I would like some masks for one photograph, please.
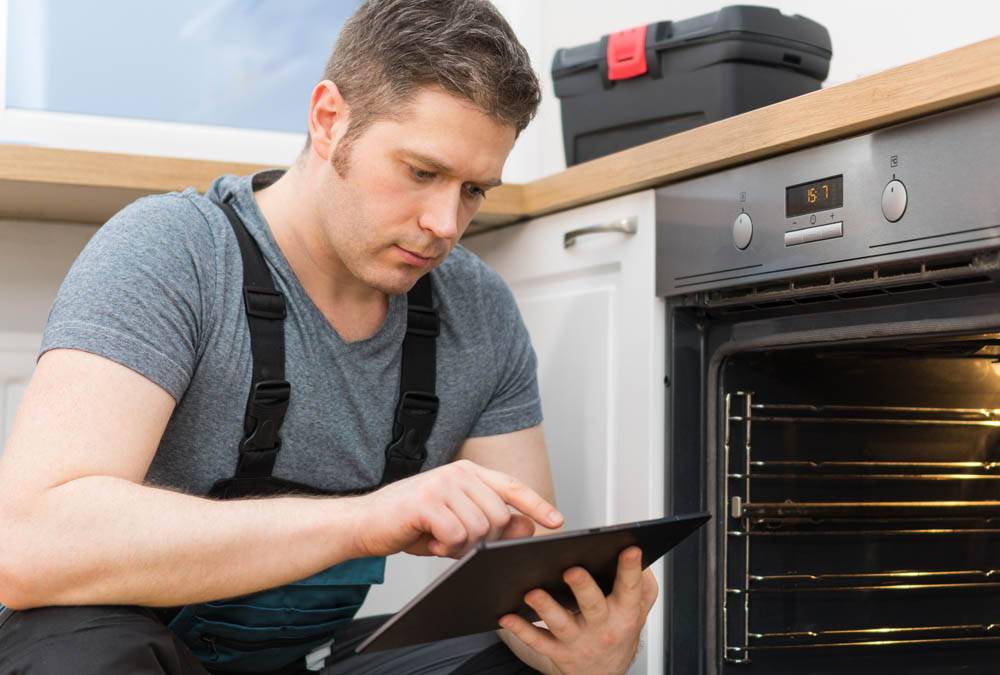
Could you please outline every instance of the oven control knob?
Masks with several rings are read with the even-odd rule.
[[[907,206],[907,195],[905,186],[900,180],[892,180],[885,187],[882,194],[881,205],[882,211],[886,220],[890,222],[896,222],[902,218]]]
[[[733,224],[733,237],[735,246],[741,250],[745,250],[749,245],[751,241],[753,232],[753,225],[750,216],[746,213],[741,213],[736,219]]]

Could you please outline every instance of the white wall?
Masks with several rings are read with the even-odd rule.
[[[787,14],[800,14],[822,24],[830,31],[833,47],[831,70],[825,86],[845,82],[1000,34],[1000,4],[973,0],[914,2],[910,0],[839,0],[762,0],[759,4],[775,7]],[[661,20],[680,20],[716,10],[738,1],[714,2],[703,0],[621,0],[615,3],[604,0],[494,0],[525,43],[543,85],[543,101],[537,118],[518,142],[504,175],[508,182],[524,182],[565,169],[559,102],[554,93],[549,72],[556,49],[597,41],[603,34]]]

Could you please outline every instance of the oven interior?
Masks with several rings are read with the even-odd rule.
[[[718,662],[723,673],[920,672],[988,672],[995,667],[1000,628],[1000,333],[746,351],[727,356],[719,372],[717,486]]]

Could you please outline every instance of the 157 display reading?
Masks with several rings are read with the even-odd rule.
[[[789,218],[802,215],[842,207],[843,205],[843,174],[823,179],[793,186],[786,188],[786,217]]]

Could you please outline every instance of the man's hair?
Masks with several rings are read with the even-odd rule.
[[[540,101],[540,88],[527,53],[504,18],[488,0],[366,0],[343,26],[324,72],[324,78],[333,81],[350,107],[350,124],[343,141],[345,148],[379,117],[398,118],[411,98],[424,86],[435,87],[469,102],[488,116],[521,132],[533,117]]]

